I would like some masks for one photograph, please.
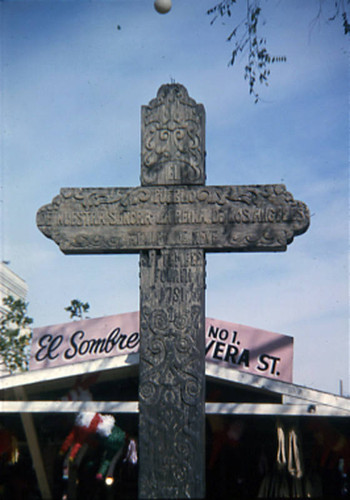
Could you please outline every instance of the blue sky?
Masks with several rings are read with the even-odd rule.
[[[140,107],[154,98],[160,85],[174,80],[186,86],[191,97],[206,107],[207,184],[245,184],[284,183],[295,198],[307,203],[312,215],[310,229],[291,244],[286,253],[207,254],[207,316],[244,324],[293,336],[295,340],[294,379],[296,383],[338,393],[340,378],[344,383],[345,393],[349,393],[348,283],[348,51],[340,20],[328,23],[327,0],[322,21],[313,23],[318,11],[318,0],[279,0],[263,1],[264,32],[271,54],[287,55],[287,62],[272,67],[269,87],[259,89],[262,101],[255,105],[243,77],[244,57],[239,57],[235,68],[227,67],[233,45],[225,41],[232,28],[229,20],[218,19],[212,26],[206,12],[216,0],[173,0],[173,7],[168,15],[155,13],[152,0],[84,1],[13,1],[1,2],[1,67],[2,259],[11,261],[10,267],[29,283],[29,311],[37,327],[69,320],[64,308],[74,297],[89,302],[94,317],[138,310],[138,257],[125,255],[110,256],[64,256],[53,242],[45,238],[36,227],[35,218],[38,208],[52,200],[62,187],[89,186],[135,186],[139,184],[140,164]],[[244,12],[233,8],[233,15],[240,19]]]

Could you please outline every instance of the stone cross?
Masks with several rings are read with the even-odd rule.
[[[162,85],[155,99],[142,108],[141,186],[132,188],[64,188],[51,204],[38,209],[37,224],[44,235],[53,239],[65,254],[140,253],[140,310],[139,451],[140,457],[139,498],[203,498],[205,494],[205,252],[228,252],[284,251],[296,235],[304,233],[309,225],[309,212],[306,204],[294,200],[283,184],[240,186],[205,186],[205,112],[202,104],[197,104],[181,84]]]

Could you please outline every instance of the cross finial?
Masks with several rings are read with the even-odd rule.
[[[195,102],[189,95],[185,87],[177,83],[161,85],[155,99],[151,100],[148,106],[142,106],[141,127],[141,182],[142,186],[155,185],[174,185],[187,184],[202,185],[205,181],[205,113],[204,106]]]

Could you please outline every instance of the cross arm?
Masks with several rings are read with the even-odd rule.
[[[201,248],[209,252],[260,251],[284,251],[295,236],[302,234],[307,230],[310,222],[309,210],[305,203],[295,200],[283,184],[235,186],[158,186],[127,188],[63,188],[58,196],[51,203],[40,208],[37,214],[37,225],[44,235],[54,240],[65,254],[134,253],[143,250],[169,248]]]

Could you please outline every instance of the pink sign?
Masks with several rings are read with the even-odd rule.
[[[235,368],[242,371],[290,382],[292,382],[293,372],[293,338],[288,336],[247,326],[210,318],[206,318],[206,360],[217,363],[223,366]]]
[[[83,361],[138,352],[140,339],[139,330],[139,312],[129,313],[93,319],[77,321],[34,329],[31,351],[30,370],[66,365]],[[215,319],[206,318],[206,361],[246,372],[291,382],[292,378],[293,358],[293,338],[279,334],[251,327]]]
[[[34,329],[31,349],[30,370],[66,365],[83,361],[132,353],[138,351],[139,339],[139,312],[135,312],[92,319],[90,319],[43,327]]]

